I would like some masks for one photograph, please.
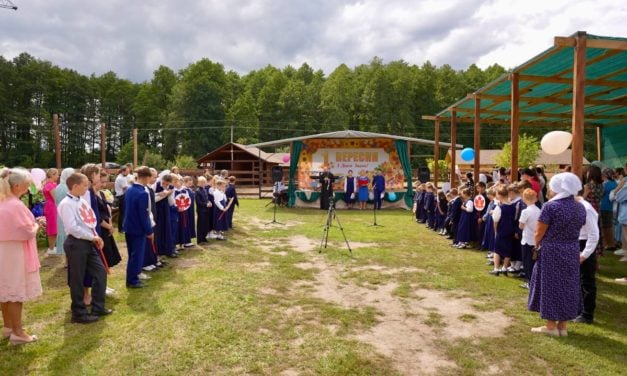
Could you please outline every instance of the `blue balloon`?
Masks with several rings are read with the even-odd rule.
[[[462,150],[460,155],[461,155],[462,160],[466,161],[470,161],[474,159],[475,157],[475,151],[471,148],[466,148]]]
[[[396,199],[396,193],[394,192],[389,192],[388,195],[388,200],[393,201],[397,200]]]

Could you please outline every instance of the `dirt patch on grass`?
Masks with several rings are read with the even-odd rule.
[[[302,235],[296,235],[289,238],[288,241],[289,246],[298,252],[304,253],[308,253],[319,247],[319,243]]]
[[[411,298],[400,298],[393,293],[398,288],[398,283],[389,283],[377,286],[362,287],[351,283],[340,283],[341,273],[353,268],[340,268],[326,264],[323,258],[314,256],[311,262],[301,263],[300,267],[311,269],[315,268],[319,269],[314,286],[313,296],[346,308],[358,308],[371,307],[380,313],[377,324],[364,332],[356,334],[354,338],[371,345],[380,353],[392,359],[398,371],[406,375],[434,374],[442,369],[454,369],[458,366],[447,357],[437,344],[439,340],[454,340],[458,338],[500,337],[510,323],[510,319],[501,312],[480,312],[473,307],[474,301],[469,298],[452,297],[442,292],[422,289],[411,288]],[[402,271],[419,271],[413,268],[387,268],[379,266],[371,266],[367,270],[376,270],[385,274],[390,273],[395,274]],[[365,266],[359,268],[366,271]]]
[[[176,267],[179,268],[192,268],[197,266],[201,264],[201,261],[197,259],[193,258],[179,258],[176,263]]]

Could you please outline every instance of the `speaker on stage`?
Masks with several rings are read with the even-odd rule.
[[[283,180],[283,168],[280,166],[273,166],[272,169],[272,179],[273,183],[279,182]]]
[[[418,177],[420,182],[422,183],[426,183],[430,181],[430,171],[428,167],[421,167],[419,168]]]

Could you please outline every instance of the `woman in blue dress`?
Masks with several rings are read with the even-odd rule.
[[[348,170],[348,172],[344,182],[344,189],[345,193],[344,196],[344,200],[346,203],[348,209],[352,209],[353,205],[355,201],[355,178],[352,170]]]
[[[360,209],[365,209],[369,196],[368,186],[370,181],[367,175],[365,170],[360,170],[360,174],[357,178],[358,194],[358,198],[360,206]]]
[[[528,305],[529,310],[539,312],[541,316],[547,323],[543,326],[530,329],[535,333],[541,333],[554,336],[567,336],[567,322],[578,317],[581,298],[580,277],[580,259],[579,236],[582,227],[586,220],[586,211],[583,205],[576,201],[575,197],[582,188],[581,180],[575,175],[571,173],[561,173],[552,177],[549,185],[551,191],[555,194],[542,208],[537,226],[535,238],[538,249],[538,255],[529,284],[530,286]]]

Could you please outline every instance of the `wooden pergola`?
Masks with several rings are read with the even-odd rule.
[[[520,125],[561,128],[572,127],[572,172],[581,177],[584,139],[584,127],[596,127],[598,135],[601,128],[627,124],[627,38],[596,36],[580,31],[569,37],[555,37],[553,46],[473,93],[455,103],[433,116],[423,116],[422,119],[435,121],[434,159],[439,160],[439,137],[441,122],[449,122],[451,129],[451,144],[457,144],[457,123],[470,123],[474,125],[474,147],[475,153],[474,176],[479,176],[481,124],[492,124],[509,125],[511,129],[511,179],[516,181],[518,168],[518,138]],[[451,187],[455,186],[455,174],[451,174]],[[456,161],[454,152],[451,164],[454,168]]]

